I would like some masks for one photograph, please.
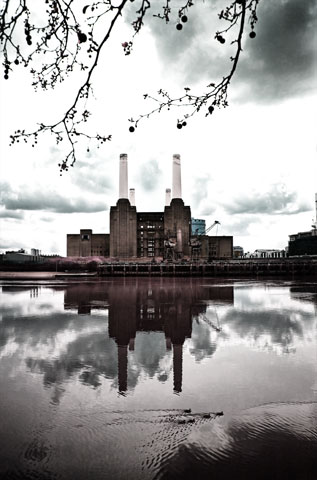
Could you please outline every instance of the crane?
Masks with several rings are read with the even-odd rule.
[[[213,224],[206,229],[205,229],[203,233],[199,233],[198,230],[197,228],[196,230],[197,237],[198,236],[205,235],[216,225],[220,224],[219,220],[218,222],[216,219]]]

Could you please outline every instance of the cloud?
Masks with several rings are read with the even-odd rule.
[[[11,250],[15,249],[26,248],[26,246],[23,240],[18,240],[11,238],[8,239],[0,238],[0,249],[5,250]]]
[[[140,168],[138,178],[140,179],[140,183],[144,190],[148,191],[154,191],[157,186],[159,182],[159,179],[162,174],[157,161],[158,160],[153,159],[143,164]]]
[[[5,209],[0,211],[0,218],[17,219],[23,219],[24,217],[24,213],[19,211],[11,210],[7,210]]]
[[[90,162],[86,161],[77,161],[74,170],[72,170],[72,183],[84,190],[96,193],[104,194],[112,190],[113,190],[113,183],[111,179],[113,176],[110,167],[104,159],[99,159],[95,153],[94,154],[90,153],[88,156],[93,158]],[[105,171],[110,173],[104,173]]]
[[[316,53],[316,30],[317,7],[315,0],[266,0],[259,3],[258,10],[258,21],[255,28],[257,38],[249,39],[250,25],[246,23],[243,44],[243,50],[233,82],[240,90],[239,98],[241,102],[255,99],[266,103],[300,95],[315,88],[317,60]],[[230,57],[234,51],[235,44],[231,45],[232,38],[225,34],[226,40],[225,46],[218,43],[214,37],[216,31],[227,27],[226,22],[218,20],[218,15],[223,8],[231,2],[219,1],[210,5],[209,2],[197,4],[188,11],[188,21],[181,31],[176,30],[177,10],[168,25],[163,21],[156,18],[150,18],[151,14],[156,13],[153,8],[146,21],[155,39],[157,49],[165,68],[167,76],[180,76],[183,82],[181,86],[192,86],[196,83],[205,86],[212,81],[218,81],[230,72],[231,66]],[[134,18],[130,13],[128,18],[131,22]],[[164,80],[161,87],[164,89]]]
[[[260,3],[258,12],[259,20],[255,28],[257,36],[254,40],[248,39],[245,45],[246,55],[241,57],[238,77],[240,81],[248,84],[248,96],[265,102],[297,95],[313,89],[316,83],[316,69],[317,65],[316,48],[316,30],[317,7],[315,0],[308,0],[301,2],[297,0],[287,0],[276,2],[276,0],[268,0]]]
[[[309,211],[310,208],[307,204],[303,203],[296,204],[297,196],[296,192],[287,192],[285,185],[281,184],[276,184],[272,186],[270,191],[264,193],[254,192],[254,191],[238,198],[234,198],[230,204],[223,205],[229,214],[267,214],[276,215],[280,214],[287,215],[291,215]]]
[[[199,217],[200,215],[205,216],[209,216],[213,214],[215,211],[216,209],[217,208],[209,204],[204,206],[203,206],[199,213],[198,212]]]
[[[244,216],[238,220],[236,221],[232,221],[232,220],[226,225],[226,229],[227,233],[236,236],[248,236],[249,234],[249,227],[254,224],[259,223],[260,223],[260,219],[257,217],[253,215],[249,216]]]
[[[197,209],[199,205],[202,200],[207,198],[209,189],[208,187],[210,179],[209,173],[204,176],[205,177],[201,177],[194,179],[194,184],[192,196],[193,201],[192,204],[194,208],[195,206]]]
[[[41,190],[37,189],[30,191],[27,186],[22,186],[14,192],[7,183],[3,183],[0,187],[1,189],[0,200],[0,204],[9,210],[40,210],[58,213],[86,213],[104,211],[108,208],[106,204],[102,202],[80,198],[66,198],[67,192],[65,192],[65,197],[54,191],[48,191],[44,188]]]

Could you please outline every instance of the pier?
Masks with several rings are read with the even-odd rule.
[[[208,263],[196,262],[163,262],[159,263],[151,262],[145,263],[129,262],[105,263],[98,266],[97,272],[99,276],[183,276],[195,276],[199,277],[210,276],[258,276],[291,275],[317,275],[317,259],[294,259],[284,258],[282,259],[252,259],[230,260],[216,260]]]

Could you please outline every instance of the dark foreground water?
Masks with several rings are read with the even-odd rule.
[[[298,479],[317,479],[317,283],[289,281],[235,281],[207,279],[166,279],[134,278],[97,281],[90,283],[2,282],[0,301],[0,479],[130,479]]]

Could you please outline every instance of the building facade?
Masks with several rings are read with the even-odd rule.
[[[202,235],[205,233],[206,227],[206,223],[204,219],[199,219],[191,218],[191,231],[192,235]]]
[[[289,240],[288,249],[289,256],[294,256],[311,255],[309,256],[317,255],[317,230],[315,227],[313,230],[305,232],[301,232],[289,236]]]
[[[289,256],[317,256],[317,193],[315,193],[315,221],[313,221],[312,228],[310,231],[300,232],[289,236],[288,252]]]
[[[101,256],[109,256],[109,234],[94,234],[91,229],[81,229],[79,234],[67,234],[67,256],[72,257],[78,257]]]
[[[233,250],[233,237],[211,237],[202,234],[205,230],[205,220],[198,220],[201,233],[197,234],[197,226],[194,235],[190,206],[185,205],[182,196],[180,154],[173,155],[172,172],[173,172],[172,189],[166,189],[166,197],[164,211],[156,212],[138,212],[135,203],[135,192],[133,188],[128,195],[128,160],[126,154],[120,154],[119,167],[119,197],[117,203],[110,208],[110,234],[93,234],[92,230],[80,230],[80,234],[67,234],[67,256],[85,257],[97,255],[119,260],[123,259],[146,258],[157,258],[175,260],[186,258],[202,258],[208,260],[214,258],[232,258]]]

